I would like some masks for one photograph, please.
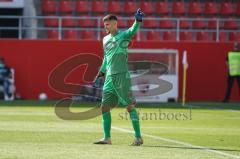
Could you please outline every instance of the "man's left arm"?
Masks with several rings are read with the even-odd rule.
[[[135,33],[136,35],[136,33],[139,29],[140,28],[140,24],[142,21],[142,20],[144,13],[140,10],[142,9],[138,9],[136,13],[135,14],[135,20],[133,24],[130,28],[125,31],[126,35],[127,38],[131,38]]]

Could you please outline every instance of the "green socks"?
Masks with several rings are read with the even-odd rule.
[[[111,137],[110,133],[111,127],[111,113],[109,112],[104,112],[102,115],[102,122],[104,133],[104,138],[106,139]]]
[[[111,113],[109,112],[104,112],[102,115],[102,122],[104,133],[104,138],[106,139],[111,137],[110,133],[111,129]],[[140,126],[138,114],[136,109],[134,108],[129,112],[133,127],[133,128],[135,132],[135,137],[137,138],[141,138]]]
[[[135,132],[135,137],[137,138],[141,138],[140,126],[138,114],[136,109],[134,107],[129,113],[130,115],[130,119],[131,117],[133,127]]]

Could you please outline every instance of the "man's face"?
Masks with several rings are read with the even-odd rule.
[[[108,21],[104,21],[104,27],[107,34],[112,32],[116,30],[117,30],[117,21],[115,20],[106,20]]]

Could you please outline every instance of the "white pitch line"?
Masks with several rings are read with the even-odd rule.
[[[158,140],[164,141],[177,144],[190,147],[192,148],[196,148],[205,150],[209,152],[213,152],[213,153],[229,157],[237,159],[240,159],[240,156],[238,156],[227,153],[220,151],[210,149],[206,147],[194,145],[187,143],[175,140],[165,138],[157,136],[147,134],[143,133],[142,134],[143,136],[151,138]],[[128,133],[132,133],[133,134],[134,132],[127,129],[125,129],[117,127],[112,127],[113,129],[124,132]]]

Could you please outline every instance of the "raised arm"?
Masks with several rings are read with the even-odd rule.
[[[131,38],[135,33],[136,35],[136,33],[139,29],[140,28],[140,24],[142,21],[143,15],[145,14],[141,11],[140,7],[135,14],[135,20],[133,24],[130,28],[125,31],[126,35],[127,38]]]

